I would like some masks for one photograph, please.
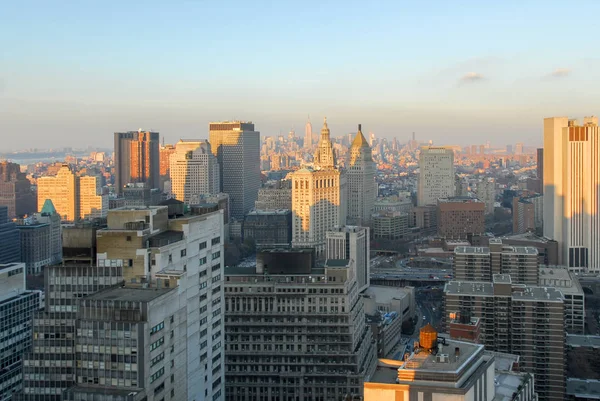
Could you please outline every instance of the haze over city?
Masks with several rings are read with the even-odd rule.
[[[170,143],[182,137],[206,137],[209,120],[251,119],[263,135],[285,134],[292,128],[301,133],[309,113],[316,123],[327,115],[333,136],[354,132],[357,121],[381,138],[407,138],[415,131],[418,137],[439,144],[469,144],[483,137],[499,146],[520,141],[532,147],[542,144],[541,118],[556,115],[582,116],[600,110],[600,59],[597,55],[597,25],[585,22],[587,16],[597,16],[600,6],[596,1],[562,2],[464,2],[460,5],[444,2],[301,2],[114,2],[91,3],[25,1],[4,3],[0,17],[0,36],[3,40],[0,58],[0,150],[34,147],[69,146],[112,146],[112,132],[140,128],[157,130]],[[567,26],[577,20],[576,30]]]

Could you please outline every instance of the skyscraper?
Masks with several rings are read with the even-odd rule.
[[[436,205],[439,198],[445,198],[455,196],[454,154],[451,148],[443,147],[426,146],[421,148],[419,158],[419,170],[417,202],[417,206]]]
[[[543,159],[544,199],[543,203],[544,223],[544,235],[554,239],[559,243],[559,263],[567,265],[570,269],[600,271],[600,209],[600,151],[598,121],[598,117],[585,117],[583,126],[578,125],[576,120],[570,120],[566,117],[544,119],[544,148]]]
[[[121,194],[125,185],[131,183],[146,183],[152,188],[159,188],[160,184],[160,173],[159,132],[142,131],[141,129],[137,131],[119,132],[114,133],[114,146],[115,158],[114,162],[115,170],[115,187],[118,194]]]
[[[368,144],[361,131],[361,126],[359,123],[358,131],[350,148],[350,160],[346,171],[348,183],[348,219],[351,224],[362,225],[369,225],[374,203],[377,196],[377,184],[375,180],[376,167],[372,157],[371,149]]]
[[[346,197],[347,186],[346,177],[335,167],[336,161],[330,138],[330,131],[325,120],[321,133],[321,138],[314,156],[314,168],[305,167],[292,173],[292,246],[297,247],[315,247],[319,257],[324,254],[325,236],[326,231],[336,226],[345,226],[347,212]]]
[[[544,149],[542,148],[538,148],[537,151],[537,178],[541,184],[539,186],[541,190],[540,193],[543,194],[543,190],[544,174],[543,175],[544,167],[543,159]]]
[[[230,198],[230,215],[237,220],[243,220],[245,214],[253,208],[258,195],[258,191],[261,185],[260,166],[260,132],[256,131],[253,122],[233,121],[235,122],[213,122],[209,124],[209,140],[212,152],[217,158],[221,172],[220,179],[222,192],[229,194]]]
[[[21,173],[19,164],[4,161],[0,163],[0,205],[8,206],[8,214],[9,218],[20,217],[27,214],[30,214],[36,211],[36,200],[34,192],[32,192],[30,182],[24,173]]]
[[[54,205],[57,212],[63,221],[76,221],[79,217],[79,191],[78,178],[69,164],[63,164],[59,170],[56,176],[52,176],[40,177],[37,182],[38,186],[38,207],[40,211],[44,204],[46,199],[50,199]]]
[[[181,140],[176,144],[175,151],[170,157],[170,166],[171,190],[176,199],[188,204],[196,204],[200,203],[200,195],[213,194],[219,193],[220,189],[219,165],[216,158],[211,151],[211,145],[206,140],[202,141],[198,140]]]
[[[304,147],[307,148],[311,148],[313,143],[312,130],[312,125],[310,121],[310,117],[309,117],[305,127]]]

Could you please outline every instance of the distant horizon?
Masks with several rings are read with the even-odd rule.
[[[143,7],[131,2],[106,1],[101,3],[28,0],[6,3],[0,16],[0,35],[5,38],[0,56],[0,132],[3,149],[46,148],[65,143],[73,147],[112,146],[112,132],[142,127],[156,129],[172,144],[180,137],[208,137],[208,121],[242,118],[252,120],[263,136],[273,136],[294,129],[302,137],[307,116],[311,115],[314,131],[319,131],[323,115],[327,116],[333,136],[355,131],[357,124],[383,138],[409,139],[413,131],[424,141],[461,145],[504,142],[541,145],[544,117],[557,115],[578,116],[600,113],[600,57],[589,53],[598,46],[595,24],[579,24],[576,29],[561,29],[566,24],[600,12],[600,2],[588,0],[573,4],[541,1],[488,3],[470,0],[460,6],[438,0],[426,4],[384,1],[369,4],[352,0],[324,2],[309,0],[301,3],[233,0],[226,2],[145,2]]]

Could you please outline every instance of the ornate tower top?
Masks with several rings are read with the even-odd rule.
[[[361,131],[361,123],[358,126],[358,131],[352,143],[350,150],[350,165],[353,165],[360,160],[365,161],[372,161],[372,151],[366,139],[363,135]]]
[[[323,126],[321,130],[321,137],[316,151],[314,156],[314,160],[315,166],[322,168],[335,168],[336,160],[332,145],[330,138],[330,131],[327,125],[327,120],[325,116]]]

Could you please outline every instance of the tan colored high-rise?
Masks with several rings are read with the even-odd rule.
[[[50,199],[62,220],[72,222],[82,219],[89,219],[105,217],[108,210],[108,194],[102,194],[99,177],[93,176],[85,176],[79,177],[68,164],[63,164],[55,176],[49,176],[38,178],[38,206],[40,213],[46,199]]]
[[[292,174],[292,246],[297,247],[310,247],[315,248],[318,256],[323,256],[325,248],[325,242],[326,232],[336,226],[345,225],[347,209],[346,200],[347,183],[346,178],[335,166],[336,161],[331,142],[329,129],[325,120],[321,133],[321,138],[314,157],[314,168],[302,168]]]
[[[566,265],[573,270],[600,272],[600,137],[597,117],[585,117],[583,125],[578,125],[576,120],[570,120],[566,117],[545,118],[544,123],[543,177],[544,183],[544,235],[559,242],[559,263]]]
[[[443,147],[427,146],[421,148],[419,158],[419,174],[418,183],[417,206],[436,205],[439,198],[444,198],[455,196],[455,191],[454,154],[452,149],[448,147]]]
[[[38,188],[38,208],[40,213],[46,199],[50,199],[54,205],[57,212],[63,221],[76,221],[79,217],[79,191],[78,178],[71,168],[69,164],[63,164],[59,170],[56,176],[52,176],[40,177],[37,182]]]
[[[361,131],[361,125],[359,125],[358,131],[350,149],[350,158],[348,168],[346,172],[348,180],[348,216],[349,224],[354,224],[362,226],[370,225],[371,215],[377,195],[377,184],[375,180],[376,168],[375,163],[373,162],[371,149]]]
[[[79,218],[84,219],[90,219],[106,217],[108,210],[108,195],[102,193],[102,189],[100,183],[100,178],[96,176],[84,176],[78,177],[79,183]]]

